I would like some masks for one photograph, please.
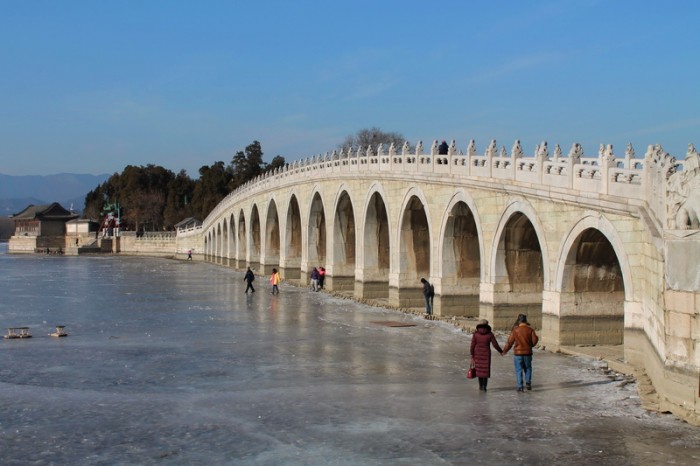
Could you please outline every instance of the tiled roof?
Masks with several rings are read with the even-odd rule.
[[[39,218],[46,219],[68,219],[77,218],[78,215],[72,213],[64,208],[58,203],[55,202],[47,205],[30,205],[20,212],[12,216],[13,220],[26,219],[35,219]]]

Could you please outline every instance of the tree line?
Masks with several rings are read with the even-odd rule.
[[[238,151],[227,166],[223,161],[218,161],[209,166],[202,166],[199,170],[199,178],[193,181],[183,169],[178,174],[161,166],[150,164],[143,166],[127,165],[121,173],[116,173],[100,185],[86,195],[83,218],[100,219],[109,212],[119,215],[121,228],[134,231],[150,231],[173,230],[175,225],[186,218],[191,217],[203,220],[225,196],[243,184],[268,171],[284,166],[286,162],[284,157],[278,155],[269,163],[263,162],[263,152],[259,141],[254,141],[242,151]]]
[[[192,217],[202,220],[232,191],[265,172],[284,167],[286,163],[284,157],[277,155],[268,163],[263,162],[263,152],[259,141],[253,141],[245,150],[236,152],[229,164],[219,161],[199,169],[199,178],[193,181],[183,169],[177,174],[166,168],[151,164],[144,166],[128,166],[120,173],[115,173],[107,180],[86,195],[83,218],[102,219],[109,211],[119,216],[121,228],[136,231],[152,231],[173,230],[175,225],[184,219]],[[348,136],[338,147],[344,149],[394,143],[397,148],[405,142],[403,136],[394,132],[384,132],[375,126]]]

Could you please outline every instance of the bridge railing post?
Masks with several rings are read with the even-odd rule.
[[[610,144],[603,148],[601,144],[601,150],[599,153],[599,162],[601,178],[601,183],[598,191],[602,194],[608,194],[609,190],[610,176],[610,168],[616,164],[615,158],[611,144]]]
[[[488,168],[487,171],[487,175],[489,178],[493,178],[493,159],[495,155],[496,147],[496,142],[494,139],[489,146],[486,151],[485,156],[485,163]]]

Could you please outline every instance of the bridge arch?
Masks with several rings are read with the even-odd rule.
[[[624,343],[625,314],[625,303],[632,299],[633,294],[630,264],[624,245],[616,229],[605,216],[597,213],[589,213],[572,227],[562,242],[558,259],[554,291],[559,295],[556,320],[546,327],[555,325],[560,345],[595,344],[609,344],[618,345]]]
[[[397,240],[399,251],[399,260],[395,265],[402,282],[406,280],[416,280],[414,286],[418,286],[420,277],[432,278],[431,247],[430,216],[428,212],[429,204],[421,190],[412,186],[406,193],[399,211],[401,215]]]
[[[235,218],[232,211],[228,217],[229,231],[227,245],[228,252],[227,256],[231,264],[235,265],[236,253],[236,241]]]
[[[215,255],[217,262],[217,263],[221,263],[222,253],[223,248],[222,231],[222,226],[220,222],[217,226],[215,235],[216,237],[216,248]]]
[[[248,235],[246,229],[246,223],[244,210],[240,209],[238,216],[238,240],[239,250],[238,255],[239,265],[242,267],[246,265],[248,261]]]
[[[493,305],[491,309],[486,309],[486,313],[492,316],[494,326],[498,328],[510,328],[519,313],[526,314],[530,323],[539,329],[541,325],[543,292],[549,280],[548,255],[545,232],[537,212],[529,202],[521,198],[513,198],[506,206],[501,216],[492,243],[490,263],[487,277],[492,293],[487,302]]]
[[[363,210],[362,222],[360,226],[362,233],[359,238],[358,247],[360,260],[356,265],[356,271],[355,296],[359,298],[387,298],[389,294],[389,278],[391,263],[391,228],[389,210],[386,201],[387,197],[381,184],[376,182],[369,186]]]
[[[222,229],[221,254],[224,264],[227,264],[229,256],[229,252],[228,248],[229,244],[229,234],[228,219],[224,218],[222,222]]]
[[[390,300],[392,290],[396,289],[397,296],[393,299],[401,307],[419,307],[423,301],[421,278],[431,280],[433,275],[431,229],[432,218],[429,211],[429,204],[423,192],[416,187],[411,187],[405,194],[399,211],[400,217],[397,232],[396,242],[398,249],[398,254],[393,264],[394,270],[393,275],[397,277],[397,288],[390,287]]]
[[[284,248],[282,258],[283,263],[280,263],[280,269],[283,276],[289,279],[296,279],[300,278],[300,274],[303,250],[303,240],[302,219],[297,192],[292,192],[287,203],[286,218],[284,225],[284,236],[283,234]]]
[[[273,267],[279,267],[280,253],[280,226],[279,217],[277,209],[277,205],[274,199],[270,199],[267,208],[265,227],[264,257],[263,260],[265,274],[269,273]]]
[[[476,204],[471,196],[460,188],[451,198],[444,211],[437,247],[439,260],[437,265],[436,294],[440,297],[436,299],[439,314],[473,316],[479,314],[479,303],[480,285],[483,273],[482,260],[485,256],[483,248],[483,232]]]
[[[317,186],[312,192],[311,201],[309,207],[309,212],[307,228],[307,242],[306,273],[310,273],[311,268],[326,264],[326,240],[327,236],[326,225],[326,216],[323,199],[320,190]]]
[[[354,290],[355,272],[357,249],[355,209],[347,185],[343,184],[339,188],[334,205],[332,229],[333,233],[329,239],[329,244],[332,254],[330,262],[331,266],[326,277],[331,288],[335,290]]]
[[[252,207],[250,218],[250,249],[248,261],[251,268],[257,269],[260,267],[261,249],[261,224],[259,210],[256,202]]]

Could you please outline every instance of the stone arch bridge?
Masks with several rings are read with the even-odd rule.
[[[420,142],[414,149],[378,146],[317,156],[296,162],[251,181],[225,198],[204,221],[202,232],[207,259],[240,268],[249,266],[264,274],[277,267],[284,278],[307,280],[312,267],[326,267],[328,288],[353,294],[357,298],[383,299],[394,307],[424,307],[420,280],[423,276],[436,286],[434,312],[439,315],[478,316],[489,319],[496,329],[509,329],[518,313],[526,313],[549,350],[568,345],[623,345],[626,360],[649,375],[665,407],[697,423],[700,314],[700,238],[698,216],[700,209],[700,157],[691,144],[684,160],[678,161],[659,146],[650,146],[643,157],[636,157],[631,144],[619,158],[610,146],[601,146],[596,156],[588,157],[576,143],[565,156],[558,145],[551,152],[545,141],[527,156],[517,140],[509,152],[493,142],[479,155],[473,141],[459,154],[453,140],[447,154],[438,154],[437,141],[425,152]]]

